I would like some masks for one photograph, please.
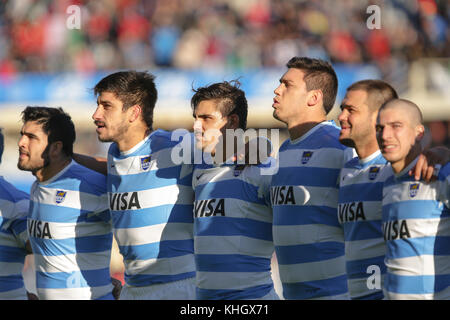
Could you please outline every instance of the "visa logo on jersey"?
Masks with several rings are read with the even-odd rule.
[[[67,192],[62,190],[57,190],[56,193],[55,202],[58,204],[62,203],[65,199]]]
[[[196,218],[201,217],[218,216],[216,215],[225,216],[225,199],[208,199],[206,200],[198,200],[194,202],[194,217]]]
[[[309,161],[313,154],[313,152],[311,151],[304,151],[302,157],[301,163],[304,164],[305,164]]]
[[[371,180],[375,180],[375,179],[378,174],[380,170],[380,168],[378,167],[370,167],[369,170],[369,179]]]
[[[140,158],[141,164],[141,166],[142,170],[146,171],[150,166],[151,156],[145,156],[147,157]]]
[[[418,183],[414,183],[410,185],[409,190],[410,197],[415,197],[417,194],[419,190],[420,184]]]

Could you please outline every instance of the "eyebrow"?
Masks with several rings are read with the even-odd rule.
[[[38,138],[38,139],[40,138],[36,135],[30,132],[25,131],[21,130],[20,133],[21,135],[25,135],[32,138]]]
[[[349,107],[350,108],[356,108],[356,106],[346,103],[341,103],[340,108],[342,110],[345,108]]]
[[[107,104],[112,105],[111,101],[110,100],[102,99],[98,98],[97,101],[97,105],[102,104]]]
[[[280,78],[279,81],[281,83],[288,83],[293,84],[294,82],[293,80],[282,78]]]

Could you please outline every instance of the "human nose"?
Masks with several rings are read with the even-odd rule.
[[[202,131],[203,124],[202,126],[202,121],[199,119],[198,119],[194,120],[193,128],[195,130],[193,131],[200,132]]]
[[[342,122],[347,121],[348,117],[348,113],[347,110],[343,109],[338,116],[338,118],[337,118],[341,125],[342,125]]]
[[[98,106],[92,116],[92,118],[95,122],[95,120],[99,120],[101,115],[100,106]]]

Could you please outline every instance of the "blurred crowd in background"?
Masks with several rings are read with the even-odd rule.
[[[405,64],[418,57],[448,57],[450,53],[450,2],[446,0],[391,0],[379,1],[357,0],[135,0],[115,0],[75,1],[22,0],[0,2],[0,74],[31,71],[41,72],[74,71],[85,72],[126,68],[171,67],[183,69],[202,68],[250,68],[283,66],[289,58],[295,55],[311,56],[344,63],[376,63],[386,76],[394,68],[406,68]],[[72,3],[81,7],[81,28],[71,30],[65,27],[68,14],[66,10]],[[366,12],[367,7],[374,4],[381,8],[381,30],[369,30],[365,22],[371,14]]]
[[[0,79],[26,72],[53,73],[69,71],[85,73],[123,69],[173,68],[179,70],[221,70],[228,69],[241,70],[265,67],[283,67],[292,56],[308,56],[329,60],[333,63],[362,64],[369,63],[379,68],[383,79],[391,83],[401,93],[408,87],[408,74],[411,62],[422,57],[450,57],[450,1],[446,0],[225,0],[99,0],[92,1],[72,0],[21,0],[0,2]],[[69,29],[66,23],[70,14],[66,8],[75,4],[81,9],[79,29]],[[365,11],[372,4],[380,7],[381,28],[372,30],[367,27],[367,20],[374,13]],[[450,131],[448,121],[435,125],[439,132]],[[444,135],[447,144],[450,135]]]

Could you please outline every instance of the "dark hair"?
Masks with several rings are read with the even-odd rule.
[[[292,57],[286,65],[289,68],[294,68],[299,69],[304,72],[304,82],[305,82],[307,91],[314,90],[321,90],[323,95],[323,106],[327,115],[334,106],[337,93],[338,81],[336,74],[331,64],[323,60],[304,57]]]
[[[141,106],[143,118],[148,128],[152,129],[153,121],[153,112],[157,99],[157,90],[154,82],[155,76],[147,72],[129,71],[121,71],[108,75],[98,82],[94,88],[94,94],[97,96],[104,92],[113,92],[123,104],[123,111],[135,105]]]
[[[239,128],[246,129],[247,122],[248,106],[244,91],[239,88],[241,83],[237,80],[233,80],[229,82],[225,81],[196,89],[192,89],[195,93],[191,99],[191,105],[194,110],[200,102],[207,100],[217,100],[218,102],[217,107],[223,116],[234,114],[238,115],[239,119]]]
[[[1,162],[1,161],[4,149],[4,136],[2,130],[2,128],[0,128],[0,164]]]
[[[42,130],[48,137],[48,142],[49,146],[52,142],[61,141],[63,144],[63,152],[68,156],[73,156],[73,144],[76,138],[75,128],[70,116],[64,112],[62,108],[54,108],[38,106],[27,106],[23,112],[22,110],[22,119],[23,123],[34,121],[42,125]]]
[[[386,82],[381,80],[368,79],[356,82],[347,88],[347,92],[353,90],[364,90],[367,94],[367,104],[373,112],[377,111],[382,105],[391,100],[398,98],[398,94],[392,86]]]

